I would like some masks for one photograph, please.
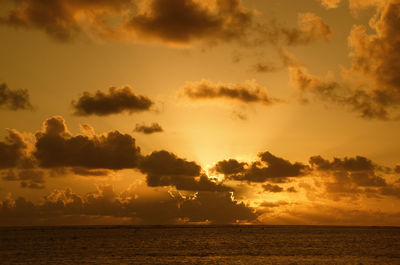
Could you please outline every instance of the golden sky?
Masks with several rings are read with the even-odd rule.
[[[8,0],[0,2],[0,116],[2,127],[0,146],[0,225],[143,224],[226,223],[369,225],[400,225],[399,109],[400,103],[400,0],[386,0],[106,0]]]

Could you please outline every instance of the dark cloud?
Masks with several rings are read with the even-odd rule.
[[[93,95],[85,91],[82,96],[76,101],[73,101],[72,104],[75,110],[75,115],[84,116],[93,115],[104,116],[113,114],[117,114],[121,113],[125,111],[131,113],[136,112],[140,112],[149,110],[154,103],[148,98],[144,96],[140,95],[136,95],[130,87],[126,86],[122,88],[110,87],[107,92],[103,92],[99,90]]]
[[[203,222],[206,220],[211,223],[218,224],[235,223],[238,221],[255,221],[258,215],[254,210],[242,203],[240,203],[233,199],[231,193],[223,192],[218,193],[214,192],[199,192],[198,194],[183,203],[181,207],[184,216],[188,216],[191,221]]]
[[[9,88],[8,87],[6,83],[2,83],[1,85],[0,83],[0,108],[2,109],[13,110],[13,111],[20,110],[31,110],[34,108],[33,107],[30,102],[28,90],[24,89],[17,89],[13,90]]]
[[[98,1],[78,0],[69,1],[65,0],[55,0],[50,3],[44,0],[24,0],[20,1],[14,0],[14,7],[4,16],[0,18],[0,23],[11,26],[25,28],[34,28],[42,30],[55,39],[65,41],[73,39],[80,34],[93,35],[110,39],[131,39],[135,40],[154,39],[167,43],[174,43],[185,44],[197,40],[217,41],[221,40],[226,41],[242,38],[252,25],[253,13],[242,6],[240,0],[216,0],[207,2],[191,0],[153,0],[149,1],[119,0],[115,1],[105,0]]]
[[[139,166],[141,172],[147,175],[147,183],[149,187],[168,186],[175,186],[178,190],[207,191],[230,191],[231,189],[223,185],[210,180],[207,176],[201,173],[201,167],[194,162],[179,158],[175,154],[165,151],[157,151],[143,158]]]
[[[136,124],[135,132],[138,132],[146,134],[151,134],[161,132],[163,132],[163,128],[157,123],[153,123],[150,125],[140,124]]]
[[[108,0],[95,1],[81,0],[54,0],[49,3],[45,0],[13,0],[14,6],[7,10],[2,18],[0,16],[0,24],[19,28],[36,29],[43,31],[53,38],[60,41],[68,41],[82,35],[87,37],[104,39],[143,42],[152,40],[175,45],[189,45],[197,41],[201,41],[211,44],[234,41],[244,46],[261,46],[268,44],[304,45],[319,39],[329,39],[332,34],[330,27],[319,17],[312,13],[301,13],[298,17],[298,28],[293,28],[281,25],[271,18],[269,22],[261,22],[262,20],[256,18],[257,11],[246,9],[240,0],[212,0],[208,1],[188,0],[118,0],[114,1]]]
[[[42,189],[44,188],[45,178],[44,180],[45,173],[44,171],[35,169],[25,169],[23,170],[9,170],[5,172],[3,172],[2,176],[2,180],[5,181],[20,181],[20,184],[22,188]]]
[[[82,0],[55,0],[51,1],[43,0],[13,0],[14,6],[4,17],[0,17],[0,23],[14,27],[25,28],[33,28],[43,30],[53,38],[62,41],[71,40],[80,33],[89,33],[86,28],[89,26],[91,32],[103,35],[112,29],[107,22],[111,15],[120,15],[123,10],[132,5],[131,0],[102,0],[98,1]]]
[[[198,222],[205,222],[223,224],[235,223],[237,221],[254,221],[259,215],[250,207],[233,199],[230,193],[199,192],[195,195],[184,198],[178,194],[173,195],[163,192],[152,198],[147,197],[139,191],[139,195],[134,191],[115,192],[110,185],[101,185],[96,192],[81,196],[76,194],[69,189],[63,190],[55,190],[40,203],[34,204],[21,197],[15,200],[8,198],[0,202],[0,225],[34,225],[43,224],[61,225],[71,224],[67,216],[74,216],[79,217],[79,224],[93,224],[82,221],[91,216],[99,218],[111,217],[128,219],[130,224],[172,224]]]
[[[256,63],[253,67],[254,71],[261,73],[268,73],[277,71],[278,69],[275,65],[266,63]]]
[[[359,156],[352,158],[334,158],[330,161],[325,159],[320,156],[315,156],[310,158],[310,164],[314,174],[320,173],[323,177],[321,181],[325,187],[327,194],[332,194],[334,198],[347,197],[355,198],[363,195],[368,197],[393,196],[393,190],[396,190],[396,185],[387,181],[384,174],[388,172],[387,168],[377,165],[367,158]]]
[[[131,18],[128,24],[129,28],[145,38],[155,38],[168,43],[188,43],[194,40],[202,39],[211,40],[226,40],[239,39],[243,37],[252,23],[253,13],[243,7],[240,0],[219,0],[203,2],[204,1],[184,0],[172,0],[168,1],[160,0],[151,0],[146,3],[141,13],[137,14]]]
[[[315,156],[310,158],[310,163],[314,170],[332,172],[335,178],[335,182],[334,185],[344,186],[352,184],[363,187],[379,187],[386,186],[387,184],[384,178],[377,175],[381,168],[370,160],[364,157],[358,156],[354,158],[348,158],[346,157],[342,159],[338,158],[335,158],[331,161],[324,159],[320,156]]]
[[[269,202],[265,201],[260,204],[260,207],[273,208],[289,205],[289,203],[285,201]]]
[[[226,160],[220,161],[218,162],[213,169],[214,170],[219,173],[226,175],[231,175],[240,173],[244,171],[247,164],[248,163],[240,162],[236,161],[238,160],[232,159],[228,159],[230,160]]]
[[[286,189],[286,192],[292,193],[296,193],[298,191],[294,188],[296,187],[290,187]]]
[[[127,134],[123,134],[117,131],[110,132],[104,135],[92,136],[80,135],[72,136],[68,131],[63,118],[59,116],[55,116],[45,121],[43,127],[43,131],[36,133],[36,141],[35,145],[36,149],[33,153],[40,166],[45,168],[68,167],[82,167],[92,169],[116,169],[135,168],[138,164],[140,157],[140,148],[136,146],[135,139]]]
[[[0,141],[0,169],[12,168],[16,167],[22,163],[26,156],[28,146],[23,137],[17,130],[8,129],[8,136],[5,137],[5,141],[3,142]]]
[[[355,158],[351,158],[346,157],[342,159],[338,158],[335,158],[331,161],[325,159],[320,156],[314,156],[309,159],[310,165],[318,170],[333,170],[356,171],[370,171],[374,170],[377,166],[370,160],[366,158],[361,156],[356,156]]]
[[[239,162],[233,159],[226,161],[219,161],[213,169],[216,173],[225,174],[225,178],[235,180],[261,183],[266,181],[271,182],[282,183],[286,182],[289,178],[303,176],[309,168],[305,165],[298,162],[292,163],[289,161],[273,155],[269,152],[259,153],[260,161],[256,161],[251,163],[247,163]]]
[[[185,96],[192,100],[201,100],[222,99],[238,101],[244,103],[248,104],[255,103],[260,103],[266,105],[270,105],[274,103],[278,102],[278,100],[270,97],[265,91],[265,89],[253,82],[249,83],[239,84],[229,84],[213,83],[206,80],[199,81],[201,82],[188,83],[183,87],[181,92],[183,96]]]
[[[275,193],[279,193],[284,191],[284,189],[278,185],[266,184],[264,185],[262,185],[262,186],[264,190],[265,191]]]
[[[103,177],[108,176],[111,172],[108,170],[90,169],[85,168],[81,167],[75,167],[71,168],[72,173],[76,175],[92,177]]]

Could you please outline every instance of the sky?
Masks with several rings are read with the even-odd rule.
[[[0,225],[215,224],[380,225],[400,225],[400,165],[398,136],[400,129],[400,0],[95,0],[5,0],[0,2],[0,117],[2,128],[0,135]]]

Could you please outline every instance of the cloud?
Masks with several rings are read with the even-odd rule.
[[[325,78],[321,78],[312,74],[310,74],[307,68],[299,63],[295,58],[286,52],[284,51],[281,53],[283,62],[288,67],[290,79],[290,83],[299,90],[301,100],[308,103],[310,101],[308,96],[311,95],[314,99],[323,101],[346,107],[350,110],[359,113],[362,118],[370,119],[375,118],[385,120],[389,118],[388,110],[385,107],[374,100],[374,96],[368,91],[358,88],[354,88],[344,82],[338,82],[333,79],[333,74],[329,72]]]
[[[45,178],[44,180],[45,173],[44,171],[36,169],[25,169],[17,171],[13,170],[9,170],[5,172],[2,172],[2,180],[5,181],[20,181],[20,186],[23,188],[39,189],[43,189],[44,188]]]
[[[352,60],[352,66],[345,74],[346,78],[354,80],[365,88],[361,92],[366,105],[374,106],[380,110],[377,114],[372,113],[371,116],[386,119],[392,117],[391,112],[397,110],[400,104],[400,74],[398,70],[400,66],[400,52],[398,48],[400,44],[399,38],[400,34],[400,30],[398,26],[400,22],[400,2],[397,0],[391,0],[387,1],[382,1],[382,6],[378,8],[376,13],[369,23],[375,33],[368,34],[366,27],[359,25],[354,26],[348,39],[349,45],[351,49],[350,56]]]
[[[34,109],[30,102],[28,90],[24,89],[17,89],[13,90],[9,88],[8,87],[6,83],[1,83],[0,86],[0,108],[3,109],[15,111],[20,110],[30,110]]]
[[[334,198],[349,197],[355,198],[361,195],[374,197],[387,196],[395,197],[395,191],[399,189],[398,185],[389,181],[391,179],[384,176],[393,171],[374,163],[370,160],[361,156],[357,156],[353,158],[334,158],[330,161],[325,159],[320,156],[314,156],[310,158],[310,164],[313,170],[313,174],[322,174],[321,182],[325,187],[327,194],[332,194]]]
[[[98,219],[112,217],[119,219],[128,220],[128,224],[173,224],[197,222],[205,222],[223,224],[235,223],[237,221],[254,221],[258,216],[254,209],[238,202],[228,193],[200,192],[193,196],[183,197],[178,194],[172,194],[165,192],[158,192],[152,197],[148,197],[139,190],[127,190],[120,193],[115,192],[111,185],[99,185],[96,192],[80,196],[69,189],[63,190],[55,190],[45,198],[42,202],[35,204],[21,197],[15,200],[7,198],[0,203],[0,225],[62,225],[71,224],[71,217],[79,217],[75,224],[93,224],[94,220],[87,217],[94,217]]]
[[[44,31],[53,38],[60,41],[67,41],[75,39],[78,35],[84,35],[109,39],[126,39],[139,41],[152,39],[170,44],[187,44],[196,40],[219,41],[228,41],[242,38],[252,24],[254,14],[243,6],[240,0],[212,0],[207,2],[194,0],[171,0],[167,1],[161,0],[120,0],[114,1],[106,0],[98,1],[76,0],[72,1],[64,0],[56,0],[49,2],[42,0],[23,0],[14,2],[14,7],[0,19],[0,23],[9,26],[24,28],[32,28]]]
[[[213,169],[216,173],[224,174],[226,178],[240,181],[255,182],[261,183],[266,182],[275,182],[279,183],[286,182],[289,178],[303,176],[308,169],[308,166],[298,162],[292,163],[289,161],[273,155],[270,152],[258,153],[260,160],[249,163],[239,162],[233,159],[218,162]]]
[[[174,186],[179,190],[204,191],[231,191],[232,189],[223,185],[210,180],[206,175],[202,174],[201,168],[197,163],[180,158],[174,154],[166,151],[156,151],[143,158],[139,166],[140,171],[146,175],[148,187]]]
[[[348,38],[348,44],[350,48],[351,67],[342,71],[342,82],[335,82],[332,77],[320,78],[309,73],[307,69],[294,60],[284,58],[288,66],[292,84],[304,94],[309,93],[319,99],[341,105],[359,113],[363,118],[387,120],[399,118],[400,94],[400,75],[398,69],[400,65],[399,39],[400,33],[398,25],[400,21],[400,2],[396,0],[380,1],[376,0],[364,1],[352,0],[349,7],[353,10],[372,6],[376,8],[376,13],[369,22],[370,30],[362,25],[354,25]]]
[[[277,210],[273,212],[268,212],[259,217],[261,223],[284,225],[333,225],[356,226],[374,226],[379,225],[396,226],[400,220],[400,216],[398,212],[387,212],[380,210],[374,210],[355,208],[348,208],[331,205],[316,204],[310,205],[304,205],[302,208],[295,204],[294,207],[276,208]]]
[[[260,12],[246,8],[240,0],[209,0],[205,1],[193,0],[118,0],[114,1],[106,0],[97,1],[77,0],[54,0],[50,4],[43,0],[14,0],[11,7],[6,6],[4,15],[0,17],[0,24],[17,28],[34,29],[46,32],[52,38],[62,42],[71,41],[83,36],[92,39],[146,43],[152,41],[175,46],[190,46],[198,42],[213,45],[223,42],[233,42],[246,47],[258,47],[268,44],[275,45],[282,42],[287,45],[304,45],[320,39],[328,40],[332,34],[330,27],[319,17],[312,13],[299,13],[298,29],[281,25],[272,18],[260,19]]]
[[[204,39],[212,41],[221,40],[229,40],[242,38],[252,23],[253,16],[252,12],[243,7],[240,0],[223,0],[205,1],[207,2],[192,0],[172,0],[168,1],[158,0],[153,0],[143,3],[141,10],[131,18],[127,24],[128,29],[132,30],[142,38],[154,38],[167,43],[175,43],[182,44],[189,43],[195,40]]]
[[[65,0],[55,0],[51,1],[41,0],[22,0],[20,1],[14,1],[14,7],[4,16],[0,18],[0,23],[10,26],[22,28],[31,28],[45,31],[48,35],[57,40],[62,41],[66,41],[74,39],[79,33],[104,35],[113,30],[109,22],[108,24],[109,19],[115,17],[121,17],[124,10],[132,8],[134,3],[130,0],[104,0],[98,1],[76,0],[71,1]]]
[[[233,84],[213,83],[207,80],[203,80],[198,82],[187,83],[181,90],[181,95],[185,96],[192,100],[211,100],[222,99],[234,101],[243,103],[247,104],[260,103],[266,105],[271,105],[279,101],[278,100],[270,97],[265,91],[265,89],[260,86],[256,83],[254,81],[241,84]]]
[[[328,40],[333,36],[332,31],[329,25],[325,23],[323,19],[316,15],[308,12],[309,13],[298,13],[298,20],[299,28],[282,28],[282,32],[285,37],[286,41],[288,45],[292,45],[307,44],[317,40],[322,39]]]
[[[43,131],[36,133],[36,137],[35,150],[33,154],[41,167],[45,168],[68,167],[82,167],[92,169],[109,169],[116,170],[137,167],[140,156],[140,148],[136,146],[135,139],[127,134],[123,134],[117,131],[113,131],[103,135],[95,135],[91,137],[86,135],[80,135],[72,136],[68,131],[64,119],[59,116],[55,116],[46,120],[43,125]]]
[[[324,8],[329,9],[333,9],[338,7],[341,1],[342,0],[321,0],[321,4]]]
[[[107,92],[103,92],[99,90],[93,95],[88,92],[84,92],[82,96],[76,101],[73,101],[72,104],[75,110],[75,115],[82,116],[94,115],[103,116],[114,114],[118,114],[125,111],[129,113],[148,111],[154,103],[148,98],[144,96],[140,95],[136,95],[133,91],[129,86],[126,86],[122,88],[110,87]]]
[[[3,142],[0,141],[0,169],[14,168],[23,163],[26,157],[27,151],[28,146],[23,137],[18,131],[11,129],[7,129],[9,135],[5,137],[5,141]]]
[[[153,123],[150,125],[140,124],[136,124],[135,132],[138,132],[146,134],[151,134],[161,132],[163,132],[163,128],[157,123]]]
[[[110,172],[111,174],[110,170],[93,169],[89,169],[81,167],[74,167],[72,168],[71,169],[72,173],[76,175],[91,177],[102,177],[109,176]]]
[[[253,65],[253,70],[259,73],[268,73],[277,71],[278,69],[275,65],[266,63],[255,63],[257,64]]]
[[[265,191],[275,193],[279,193],[284,191],[284,189],[278,185],[264,184],[266,185],[262,185],[262,186],[264,190]]]
[[[335,158],[331,161],[325,159],[320,156],[314,156],[309,159],[311,165],[318,170],[334,170],[357,171],[368,171],[375,170],[377,166],[370,160],[366,158],[361,156],[356,156],[355,158],[351,158],[346,157],[342,159],[338,158]]]

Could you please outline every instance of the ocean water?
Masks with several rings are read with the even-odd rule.
[[[392,227],[337,227],[315,226],[198,226],[194,227],[158,226],[139,227],[133,226],[90,226],[88,227],[56,227],[0,228],[0,264],[294,264],[400,264],[400,228]]]

